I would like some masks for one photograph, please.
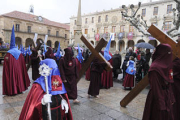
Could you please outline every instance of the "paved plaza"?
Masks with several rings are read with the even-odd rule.
[[[109,89],[101,89],[100,92],[100,98],[89,98],[88,99],[87,94],[89,83],[89,81],[86,81],[83,77],[78,84],[78,98],[81,102],[81,104],[77,105],[73,104],[71,99],[70,101],[74,120],[141,120],[144,108],[146,98],[148,91],[148,89],[146,89],[133,100],[126,108],[120,107],[120,100],[130,91],[126,90],[128,91],[123,90],[122,83],[115,81],[114,83],[114,87],[113,87]],[[2,93],[2,70],[3,68],[1,64],[0,69],[0,89],[0,120],[18,120],[20,113],[26,98],[31,87],[30,86],[29,89],[21,94],[13,96],[3,96]],[[31,68],[28,73],[31,80]],[[31,81],[31,86],[32,86],[33,81]]]

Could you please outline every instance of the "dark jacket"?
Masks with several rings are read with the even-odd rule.
[[[113,62],[113,69],[119,69],[121,65],[121,55],[119,54],[114,54],[112,58]]]

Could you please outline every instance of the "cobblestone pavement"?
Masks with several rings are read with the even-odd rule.
[[[114,82],[114,87],[113,87],[109,89],[101,89],[100,92],[100,98],[87,98],[87,94],[89,83],[89,81],[86,81],[83,77],[78,84],[78,98],[81,102],[81,104],[77,105],[73,104],[72,100],[70,100],[73,116],[74,120],[141,120],[143,112],[148,89],[146,89],[135,98],[126,108],[120,107],[120,100],[130,91],[126,90],[123,90],[122,85],[120,82]],[[3,67],[1,65],[0,68],[0,98],[0,120],[18,120],[20,113],[26,98],[31,87],[26,91],[21,94],[13,96],[3,96],[2,93],[2,71]],[[28,73],[31,80],[31,68]],[[31,81],[31,85],[32,83],[34,81]]]

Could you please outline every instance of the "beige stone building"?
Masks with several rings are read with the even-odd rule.
[[[131,46],[132,48],[136,44],[140,42],[146,42],[156,46],[160,43],[159,42],[153,38],[148,37],[143,35],[134,27],[127,21],[123,18],[121,13],[122,9],[120,6],[120,8],[108,10],[103,10],[103,11],[86,14],[82,15],[82,32],[94,46],[96,45],[101,37],[105,37],[108,41],[110,37],[110,35],[114,35],[114,38],[112,39],[111,46],[111,51],[118,50],[122,52],[127,48]],[[150,1],[150,2],[142,4],[141,7],[136,15],[140,14],[146,21],[148,26],[152,24],[156,24],[158,27],[164,29],[162,30],[167,30],[173,27],[173,16],[172,9],[176,7],[176,3],[172,0],[162,0],[154,2]],[[74,38],[76,32],[77,24],[77,17],[72,16],[70,19],[70,39],[71,43],[76,42]],[[130,15],[132,14],[130,9],[129,7],[131,6],[127,6],[128,8],[128,14]],[[165,22],[165,26],[163,28],[163,22]],[[135,5],[135,10],[137,7],[137,5]]]
[[[37,41],[37,43],[41,41],[44,42],[45,36],[46,35],[48,35],[47,44],[47,45],[52,47],[53,48],[57,48],[60,41],[61,47],[62,49],[66,47],[69,43],[69,29],[70,29],[69,25],[65,24],[62,24],[57,22],[51,21],[41,16],[37,16],[29,13],[25,13],[17,11],[14,11],[9,13],[1,15],[0,16],[0,40],[5,42],[8,43],[10,42],[12,26],[14,25],[15,31],[16,43],[19,47],[22,44],[27,47],[31,44],[34,44],[33,39],[36,33],[38,34]]]

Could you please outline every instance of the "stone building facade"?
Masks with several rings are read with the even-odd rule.
[[[45,36],[46,35],[48,35],[47,43],[46,44],[51,47],[53,48],[57,48],[60,41],[61,47],[62,49],[66,47],[69,43],[69,34],[70,26],[66,24],[62,24],[57,22],[51,21],[41,16],[37,16],[32,14],[20,12],[18,11],[14,11],[9,13],[1,15],[0,16],[0,40],[4,42],[9,43],[11,38],[11,33],[12,27],[14,24],[15,31],[16,43],[19,47],[22,43],[23,46],[27,47],[31,44],[35,45],[34,44],[33,39],[36,33],[38,34],[37,41],[37,43],[41,41],[42,42],[44,42]]]
[[[84,34],[91,43],[95,46],[98,42],[101,37],[105,37],[108,41],[110,37],[110,35],[114,35],[114,37],[111,42],[111,46],[110,50],[113,51],[118,50],[122,52],[127,48],[129,47],[133,47],[134,49],[134,45],[140,42],[146,42],[156,46],[160,43],[159,42],[153,38],[145,36],[141,33],[127,21],[123,18],[121,13],[122,9],[121,7],[116,9],[106,10],[100,12],[96,12],[82,15],[82,34]],[[142,4],[141,7],[136,15],[140,14],[147,23],[148,27],[152,24],[156,24],[158,27],[164,29],[162,30],[167,30],[173,27],[173,14],[172,9],[176,7],[176,3],[172,0],[162,0],[154,2],[151,1],[147,3]],[[72,16],[70,19],[70,39],[71,43],[76,42],[74,38],[76,31],[76,29],[77,17]],[[128,8],[128,14],[130,15],[132,14],[130,9],[129,7],[131,6],[127,6]],[[163,22],[165,22],[165,26],[163,28]],[[135,5],[135,10],[137,7],[137,5]]]

